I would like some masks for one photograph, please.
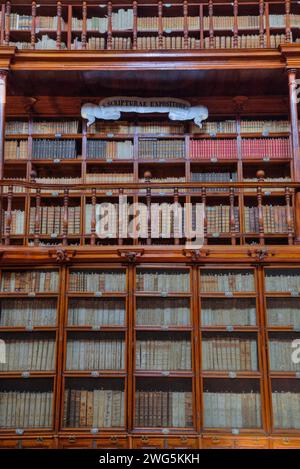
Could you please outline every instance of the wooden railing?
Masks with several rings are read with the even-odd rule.
[[[1,7],[1,45],[17,44],[21,48],[29,49],[44,48],[40,40],[42,35],[48,35],[52,42],[45,48],[56,49],[94,49],[121,50],[174,49],[257,48],[277,47],[281,43],[291,43],[299,38],[299,29],[292,16],[300,14],[299,2],[288,0],[266,1],[262,0],[250,1],[235,0],[231,2],[213,0],[195,1],[184,0],[179,3],[166,3],[161,1],[149,3],[135,0],[121,3],[109,1],[99,5],[95,0],[79,2],[63,2],[59,1],[18,3],[7,1]],[[116,27],[112,17],[121,9],[132,11],[128,27]],[[39,17],[52,17],[56,19],[51,28],[40,28]],[[101,30],[89,27],[90,18],[102,18],[105,23]],[[155,26],[147,29],[147,25],[140,28],[139,18],[155,18]],[[14,14],[29,16],[25,26],[12,21]],[[256,24],[241,24],[240,17],[256,17]],[[153,37],[151,45],[142,37]],[[174,18],[174,23],[166,23],[166,18]],[[178,36],[177,43],[168,39]],[[275,15],[282,18],[277,25]],[[99,40],[89,43],[91,36]],[[241,40],[241,36],[249,38],[248,44],[245,39]],[[177,25],[175,18],[181,19]],[[221,36],[228,40],[217,39]],[[254,42],[251,46],[251,35]],[[227,26],[223,21],[227,18]]]
[[[161,216],[171,213],[173,222],[161,218],[160,223],[170,223],[169,237],[161,230],[155,240],[152,235],[152,226],[160,222],[153,218],[152,203],[156,203],[160,209],[163,203],[167,203],[174,207],[186,207],[185,222],[196,214],[196,203],[202,204],[203,210],[203,244],[245,245],[284,244],[292,245],[300,241],[300,211],[299,196],[300,184],[295,182],[264,182],[264,171],[257,171],[258,182],[200,183],[193,182],[177,183],[151,183],[151,174],[148,170],[145,174],[145,183],[113,183],[89,185],[85,184],[63,185],[7,180],[0,181],[1,195],[1,242],[5,245],[45,246],[54,245],[112,245],[133,244],[150,245],[154,244],[181,245],[192,239],[174,221],[177,212],[163,212]],[[119,210],[120,203],[143,203],[144,207],[140,220],[147,225],[143,235],[127,235],[117,222],[119,211],[114,220],[114,233],[107,239],[99,237],[98,224],[100,215],[98,209],[102,202],[114,204]],[[60,207],[55,225],[47,208],[41,217],[42,207]],[[77,232],[74,211],[70,220],[70,208],[75,206],[78,210],[78,221]],[[18,223],[14,217],[19,214],[21,218]],[[137,211],[132,211],[131,216],[137,216]],[[51,226],[47,230],[46,222]]]

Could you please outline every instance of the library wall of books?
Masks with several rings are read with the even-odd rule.
[[[300,155],[299,134],[300,44],[300,2],[289,0],[235,0],[231,3],[219,0],[133,1],[36,1],[17,0],[1,2],[0,31],[0,448],[170,448],[300,448]],[[98,117],[90,126],[80,111],[87,102],[93,107],[110,97],[182,99],[192,106],[206,106],[209,115],[201,127],[192,120],[172,120],[172,114],[125,112],[118,119]]]

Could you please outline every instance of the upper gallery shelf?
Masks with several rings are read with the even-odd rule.
[[[57,50],[144,50],[238,49],[277,48],[280,44],[300,43],[300,2],[287,0],[269,1],[253,1],[248,2],[237,0],[231,3],[210,0],[206,1],[185,1],[168,3],[162,1],[149,3],[135,1],[129,2],[104,2],[99,4],[92,1],[84,2],[35,2],[19,3],[7,1],[1,6],[1,30],[0,41],[1,45],[14,46],[20,49]]]

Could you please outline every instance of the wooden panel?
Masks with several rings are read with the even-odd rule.
[[[141,436],[139,437],[133,437],[133,448],[135,449],[150,448],[157,449],[161,449],[165,447],[165,438],[163,437],[142,436]]]
[[[234,439],[234,447],[238,449],[245,449],[249,448],[262,449],[268,449],[269,447],[269,442],[267,438],[263,437],[262,438],[258,437],[240,437],[242,438]]]
[[[276,438],[273,438],[270,443],[270,447],[274,449],[299,449],[300,447],[300,436],[299,438],[295,437],[280,437]]]
[[[222,449],[234,448],[234,442],[232,437],[214,436],[204,436],[202,440],[202,448],[207,448],[207,449],[211,448]]]
[[[184,436],[179,436],[181,437],[177,437],[171,438],[173,437],[168,438],[168,448],[173,449],[171,448],[177,449],[182,448],[186,448],[197,449],[199,446],[198,439],[196,438],[192,438]]]

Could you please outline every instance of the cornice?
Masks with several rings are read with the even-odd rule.
[[[0,46],[0,70],[9,70],[10,68],[11,62],[14,56],[15,56],[16,48],[14,47],[4,46]]]
[[[11,66],[11,70],[108,70],[179,70],[232,69],[255,69],[259,68],[270,69],[283,69],[285,65],[279,50],[264,49],[248,50],[212,50],[166,51],[94,51],[44,51],[40,50],[32,51],[16,51]]]
[[[283,59],[284,59],[286,66],[287,69],[294,68],[296,68],[294,69],[300,68],[300,44],[288,44],[286,45],[281,45],[279,48],[280,51]]]
[[[91,247],[87,246],[78,248],[74,246],[56,250],[47,248],[34,248],[17,246],[0,246],[0,265],[21,265],[56,264],[59,262],[66,262],[74,264],[99,262],[104,263],[122,263],[125,261],[130,261],[134,258],[135,263],[168,262],[208,264],[222,263],[249,264],[262,264],[266,265],[273,264],[300,264],[300,246],[277,246],[275,245],[250,248],[249,246],[216,246],[211,245],[204,246],[200,249],[187,248],[183,246],[149,246],[141,248],[137,246],[122,248],[120,246],[112,247],[103,246]]]

